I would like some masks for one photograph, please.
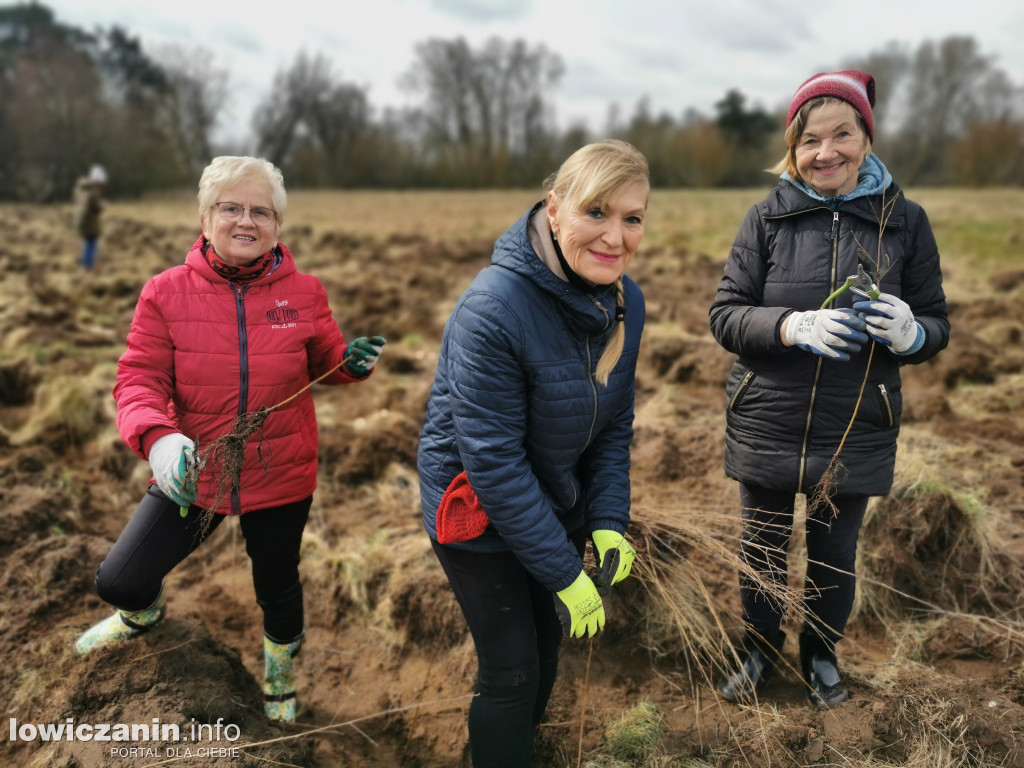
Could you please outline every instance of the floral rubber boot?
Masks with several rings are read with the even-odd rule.
[[[265,714],[268,719],[285,722],[294,722],[296,715],[296,698],[294,660],[302,646],[302,637],[290,643],[280,644],[264,636],[265,681],[263,685]]]
[[[84,656],[95,650],[109,646],[146,632],[164,618],[166,604],[163,591],[152,605],[140,611],[126,611],[120,609],[107,618],[91,627],[76,640],[75,648],[77,655]]]

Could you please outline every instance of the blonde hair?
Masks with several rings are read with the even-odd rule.
[[[544,188],[555,194],[561,204],[572,210],[585,211],[595,206],[603,207],[611,196],[626,184],[641,182],[650,187],[650,173],[646,157],[633,145],[621,140],[604,140],[583,146],[567,158],[556,173],[545,180]],[[624,322],[612,317],[613,329],[597,366],[595,375],[599,384],[606,385],[611,372],[619,360],[624,346]],[[621,311],[624,306],[624,294],[622,280],[618,279],[614,285],[616,308]]]
[[[827,96],[820,96],[812,99],[803,104],[797,112],[785,133],[785,139],[787,150],[786,155],[775,165],[767,169],[768,173],[779,174],[786,172],[794,179],[804,182],[796,167],[796,148],[807,123],[809,114],[812,109],[834,103],[850,104],[844,100]],[[871,153],[871,141],[865,121],[857,109],[853,108],[865,137],[866,155]]]
[[[224,191],[241,183],[249,181],[266,185],[270,189],[278,229],[283,224],[287,203],[287,196],[284,185],[282,172],[267,159],[245,156],[219,156],[214,158],[202,173],[199,183],[197,198],[200,217],[205,221],[208,214]]]

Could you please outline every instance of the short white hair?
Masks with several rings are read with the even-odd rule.
[[[287,197],[281,171],[266,159],[247,156],[220,156],[214,158],[206,168],[200,178],[197,197],[200,216],[205,219],[223,191],[245,181],[257,182],[265,185],[271,193],[278,226],[283,224],[287,203]]]

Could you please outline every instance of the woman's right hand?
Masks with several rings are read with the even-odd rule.
[[[849,360],[851,352],[856,352],[861,349],[861,345],[869,341],[864,320],[853,309],[820,309],[803,312],[794,312],[785,318],[780,334],[784,344],[790,347],[794,345],[818,355],[837,360]]]
[[[564,635],[568,637],[594,637],[605,625],[605,616],[603,602],[592,580],[586,574],[584,570],[579,575],[571,585],[555,593],[554,598],[556,612],[562,625]]]
[[[195,446],[193,441],[180,433],[172,433],[163,436],[154,442],[149,452],[149,460],[154,478],[161,491],[181,507],[187,507],[197,500],[197,485],[188,478],[188,471],[194,461]]]

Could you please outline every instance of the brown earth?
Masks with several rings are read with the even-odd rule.
[[[300,717],[295,725],[270,724],[261,717],[261,623],[238,525],[226,525],[168,578],[169,619],[141,639],[81,660],[71,650],[76,635],[111,610],[96,597],[91,576],[141,497],[149,469],[125,448],[116,434],[110,389],[138,291],[147,276],[178,262],[197,232],[111,217],[95,274],[80,274],[65,211],[29,207],[2,207],[0,338],[0,500],[0,698],[9,720],[0,765],[63,768],[101,766],[468,766],[465,720],[476,664],[465,624],[420,526],[414,453],[443,323],[460,290],[488,260],[493,238],[454,243],[410,235],[367,238],[301,226],[284,237],[303,268],[321,277],[346,335],[381,333],[390,341],[370,384],[315,390],[321,427],[320,482],[302,552],[308,631],[299,669]],[[609,626],[597,640],[566,642],[559,679],[537,744],[537,766],[1024,766],[1024,639],[1021,590],[1024,585],[1024,347],[1024,280],[1019,269],[961,281],[950,294],[951,344],[933,362],[904,371],[905,416],[894,492],[872,502],[863,532],[858,601],[840,657],[854,694],[848,703],[828,713],[809,708],[799,676],[789,668],[770,685],[759,707],[722,704],[708,683],[736,630],[736,488],[723,474],[723,382],[731,360],[707,332],[707,311],[722,261],[665,244],[643,250],[631,272],[648,297],[648,327],[637,381],[633,538],[639,553],[635,574],[606,599]],[[110,756],[110,742],[11,740],[10,725],[62,723],[122,723],[235,724],[240,738],[156,744],[157,754]],[[644,701],[653,704],[662,721],[647,763],[637,752],[613,762],[610,734],[617,717]],[[190,746],[241,747],[238,756],[173,758]],[[795,537],[791,585],[799,585],[800,535]],[[796,603],[789,621],[794,638],[800,611]],[[114,747],[153,747],[135,738]],[[785,657],[795,667],[795,642]]]

